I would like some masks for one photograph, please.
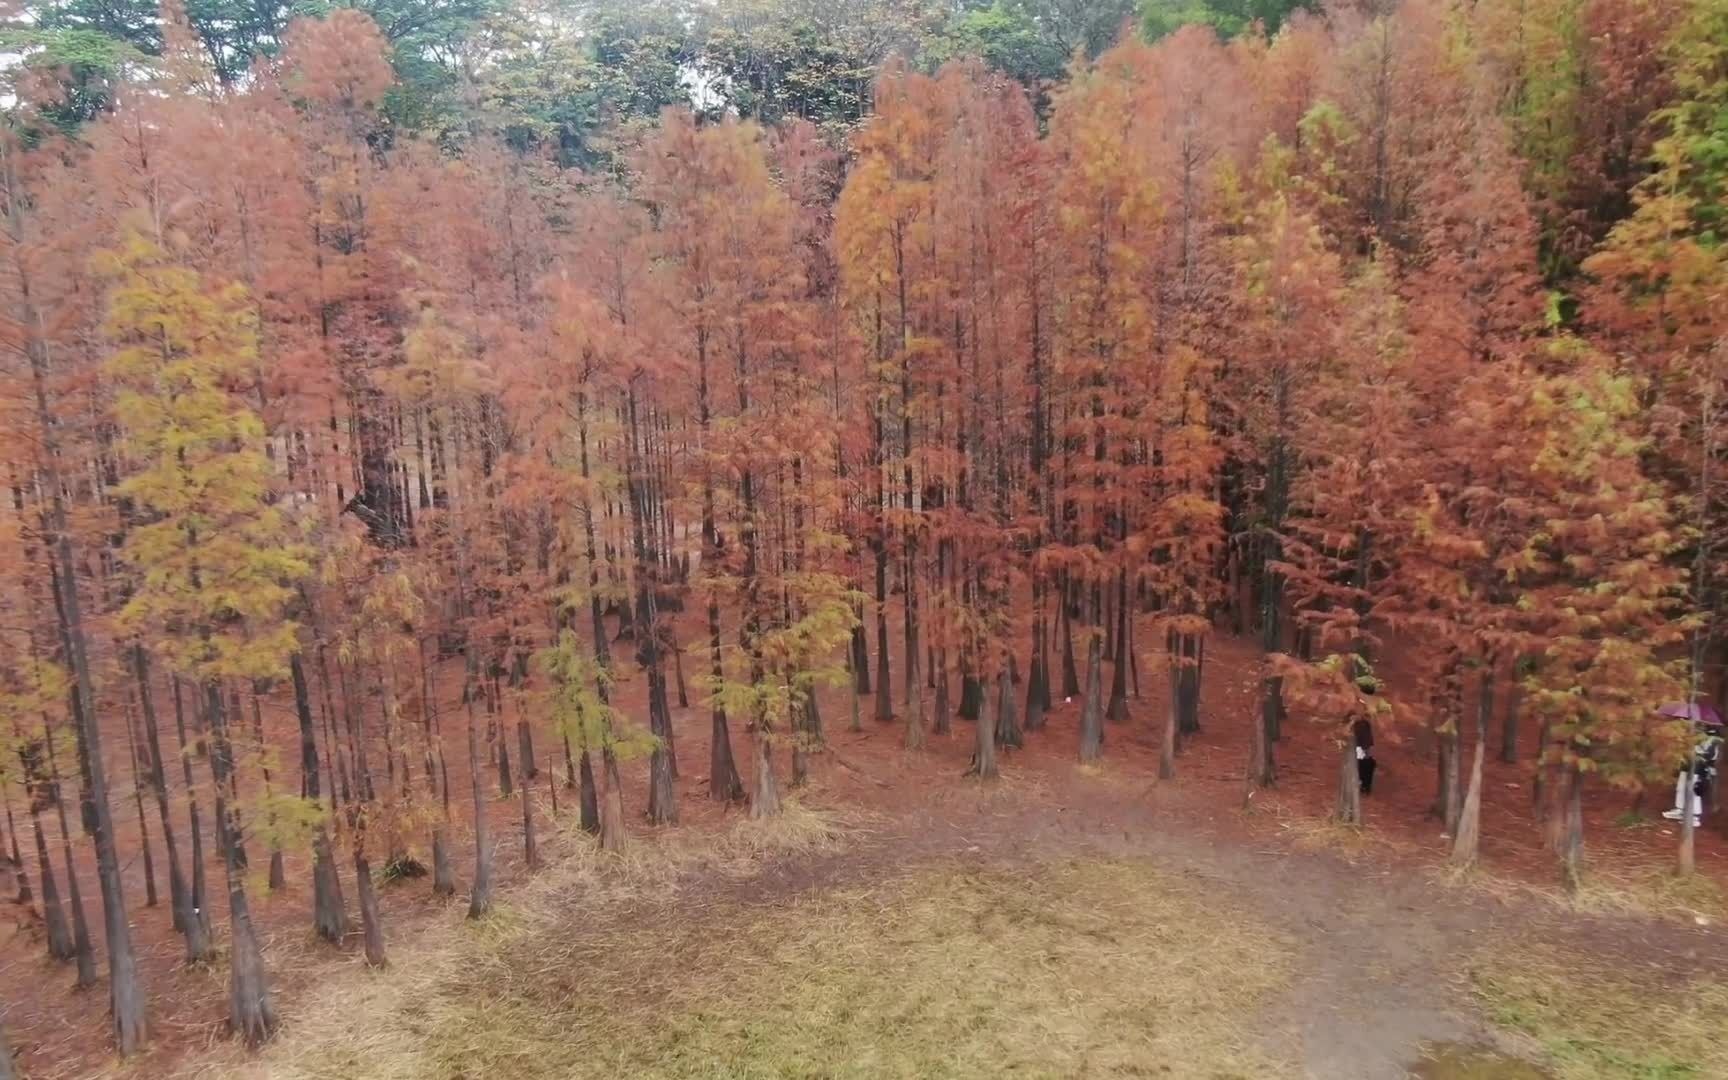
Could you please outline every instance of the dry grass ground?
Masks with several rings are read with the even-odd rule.
[[[616,863],[577,845],[569,858],[514,895],[494,918],[398,951],[395,969],[382,974],[353,970],[333,979],[261,1058],[205,1061],[201,1074],[380,1080],[474,1077],[897,1077],[1070,1076],[1276,1077],[1295,1073],[1260,1050],[1251,1019],[1284,979],[1289,947],[1276,933],[1145,861],[1095,858],[898,872],[868,883],[850,878],[799,891],[757,890],[751,868],[787,854],[806,864],[845,839],[849,824],[796,809],[783,823],[734,825],[714,854],[650,840]]]
[[[1552,949],[1528,947],[1481,956],[1472,974],[1475,991],[1493,1023],[1528,1040],[1557,1080],[1713,1080],[1728,1076],[1728,1046],[1722,1041],[1722,1017],[1728,1013],[1728,986],[1706,962],[1697,978],[1677,980],[1665,974]]]

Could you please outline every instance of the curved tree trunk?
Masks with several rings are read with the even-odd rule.
[[[1464,798],[1450,858],[1453,864],[1464,867],[1474,866],[1479,857],[1480,820],[1485,739],[1479,738],[1475,745],[1467,793]]]

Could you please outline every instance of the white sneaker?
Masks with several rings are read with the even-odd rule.
[[[1662,816],[1667,819],[1676,821],[1680,820],[1683,814],[1682,810],[1675,808],[1663,812]]]

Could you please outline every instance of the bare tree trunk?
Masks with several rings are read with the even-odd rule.
[[[1343,749],[1339,759],[1339,768],[1334,820],[1345,825],[1360,825],[1362,821],[1360,782],[1357,765],[1356,750],[1353,740],[1346,738],[1343,742]]]
[[[478,723],[472,700],[474,678],[473,663],[471,659],[468,674],[469,693],[465,695],[467,699],[468,725],[467,737],[475,838],[475,869],[467,918],[474,919],[482,918],[490,912],[492,903],[492,856],[489,823],[487,819],[482,765],[476,728]]]
[[[1450,857],[1454,865],[1465,867],[1474,866],[1479,857],[1480,819],[1485,738],[1478,738],[1474,749],[1468,790],[1464,798]]]
[[[1089,640],[1085,696],[1081,713],[1079,758],[1084,764],[1096,761],[1102,756],[1103,734],[1103,710],[1101,678],[1101,639],[1094,633]]]
[[[580,805],[579,822],[582,830],[591,834],[598,834],[601,828],[598,792],[590,752],[584,748],[579,757],[579,801]]]
[[[1568,893],[1575,893],[1582,883],[1584,866],[1583,824],[1581,810],[1581,791],[1583,784],[1583,774],[1576,764],[1567,767],[1564,820],[1560,841],[1562,881]]]
[[[936,653],[935,667],[936,674],[933,709],[934,715],[932,730],[934,734],[944,736],[952,733],[952,706],[950,694],[950,684],[948,675],[946,649],[938,649]]]
[[[600,846],[603,851],[615,853],[623,850],[625,837],[621,785],[616,755],[608,748],[602,752],[605,788],[602,794],[600,812]]]
[[[83,907],[79,882],[74,863],[71,833],[61,789],[61,780],[54,752],[54,740],[51,733],[44,741],[49,765],[49,786],[58,820],[64,866],[67,880],[67,897],[73,932],[73,956],[77,965],[77,987],[81,989],[95,985],[97,977],[95,969],[93,948]]]
[[[537,840],[532,809],[532,786],[526,782],[521,785],[521,801],[524,839],[524,858],[526,867],[531,871],[539,867]],[[534,771],[530,760],[523,763],[525,774]],[[519,730],[527,728],[525,722],[518,720]]]
[[[907,648],[907,668],[905,678],[907,712],[904,739],[905,747],[910,750],[923,750],[926,744],[923,710],[923,688],[920,683],[919,670],[920,659],[916,648]]]
[[[360,913],[365,963],[374,968],[384,968],[388,963],[375,885],[363,842],[356,842],[353,854],[354,868]]]
[[[215,794],[215,811],[229,899],[230,927],[229,966],[229,1020],[232,1031],[250,1047],[259,1045],[273,1034],[278,1024],[260,948],[250,914],[245,885],[245,868],[240,859],[238,839],[241,833],[233,750],[219,687],[210,681],[204,691],[212,741],[210,763]]]
[[[1017,701],[1014,691],[1015,661],[1011,652],[1006,655],[1006,665],[999,678],[999,690],[998,711],[994,735],[997,746],[1017,749],[1022,747],[1024,740],[1016,713]]]
[[[129,651],[137,686],[144,729],[145,745],[149,758],[149,782],[156,801],[168,865],[171,918],[175,930],[185,935],[192,918],[192,894],[186,879],[170,812],[158,721],[149,680],[147,658],[141,645],[134,644]]]
[[[17,887],[14,902],[20,905],[30,905],[34,898],[30,881],[21,850],[10,797],[10,789],[5,777],[0,776],[0,802],[4,803],[9,845],[9,858],[16,880]]]
[[[773,768],[771,740],[759,726],[752,740],[755,760],[752,778],[752,789],[750,803],[750,815],[752,819],[761,819],[778,815],[782,812],[782,802]]]
[[[42,888],[42,907],[45,923],[47,950],[52,958],[63,961],[73,960],[76,955],[76,948],[65,908],[61,898],[41,820],[41,814],[32,797],[28,809],[31,820]]]
[[[183,771],[183,781],[187,796],[191,845],[191,918],[186,927],[186,960],[188,964],[201,964],[213,961],[216,955],[213,939],[200,807],[192,762],[196,748],[188,741],[185,720],[185,706],[181,680],[174,678],[172,688],[176,728]]]
[[[996,757],[996,719],[1002,702],[1008,699],[1011,691],[1007,684],[1008,676],[1005,670],[998,675],[1000,682],[997,705],[995,711],[987,704],[980,711],[975,728],[975,749],[967,774],[978,777],[982,781],[994,781],[999,775]]]
[[[158,899],[153,856],[143,798],[144,785],[139,778],[139,771],[149,772],[148,758],[141,756],[137,739],[131,701],[127,701],[124,711],[133,772],[132,783],[136,813],[139,825],[146,890],[146,908],[158,906]]]
[[[1127,671],[1129,663],[1128,636],[1128,605],[1126,575],[1125,571],[1119,571],[1115,605],[1113,670],[1111,691],[1106,718],[1113,723],[1125,722],[1127,718]]]

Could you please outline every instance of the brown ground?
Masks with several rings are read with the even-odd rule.
[[[1443,884],[1437,867],[1446,849],[1428,812],[1435,768],[1416,739],[1383,743],[1368,829],[1360,836],[1325,828],[1336,753],[1322,731],[1296,724],[1279,747],[1280,785],[1245,813],[1241,776],[1256,676],[1255,651],[1245,643],[1219,638],[1208,654],[1202,732],[1184,751],[1174,783],[1156,783],[1156,730],[1167,696],[1153,657],[1128,723],[1108,728],[1104,767],[1087,771],[1074,764],[1078,703],[1058,704],[1047,729],[1007,756],[1000,790],[983,799],[961,776],[970,753],[971,725],[962,722],[918,756],[901,751],[899,726],[873,724],[866,698],[862,733],[848,732],[849,695],[836,691],[823,700],[832,751],[817,759],[807,803],[867,814],[869,835],[839,855],[773,864],[744,887],[766,901],[925,861],[999,863],[1070,852],[1144,855],[1254,909],[1299,944],[1297,974],[1287,993],[1262,1019],[1269,1046],[1317,1077],[1402,1077],[1424,1040],[1475,1041],[1492,1037],[1468,1000],[1462,965],[1489,942],[1529,941],[1677,971],[1722,945],[1714,920],[1587,914],[1542,895],[1553,878],[1551,861],[1531,820],[1528,767],[1489,763],[1484,802],[1484,881],[1460,887]],[[0,924],[0,995],[27,1077],[86,1077],[109,1071],[102,990],[73,994],[70,970],[44,959],[38,930],[19,908],[7,907],[16,925]],[[225,971],[185,971],[165,907],[144,910],[141,863],[126,868],[154,1027],[153,1049],[126,1071],[134,1076],[161,1076],[221,1040]],[[253,896],[283,1014],[338,966],[358,964],[356,941],[343,951],[316,943],[309,933],[305,859],[291,858],[286,892]],[[1674,829],[1617,825],[1627,798],[1598,791],[1587,807],[1587,837],[1598,876],[1634,875],[1670,862]],[[730,814],[706,799],[707,709],[677,711],[682,830],[714,829]],[[395,941],[435,930],[445,914],[422,879],[384,889],[386,932]],[[492,804],[503,888],[520,876],[520,802]],[[1700,868],[1717,879],[1728,875],[1723,837],[1708,830],[1700,838]],[[626,772],[627,806],[641,810],[646,767],[638,762]],[[88,914],[100,930],[94,876],[81,869]],[[129,795],[116,809],[130,844],[137,824]],[[747,763],[745,735],[734,730],[735,752]],[[537,811],[551,809],[543,772]],[[458,870],[465,880],[472,855],[460,848]],[[570,792],[559,792],[560,810],[571,811]],[[270,723],[292,724],[284,708]]]

